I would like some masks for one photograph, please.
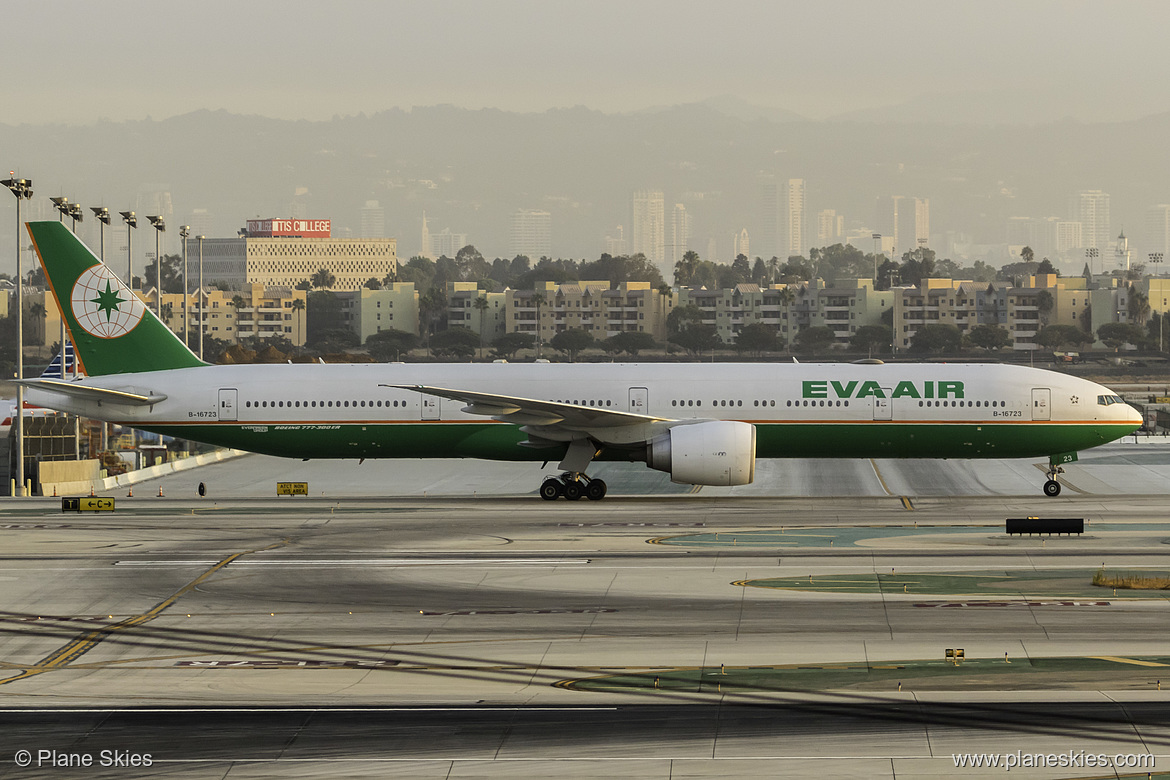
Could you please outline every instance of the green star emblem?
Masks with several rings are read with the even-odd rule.
[[[119,297],[117,292],[113,291],[111,286],[111,282],[107,279],[106,288],[104,292],[99,290],[98,297],[89,301],[98,305],[98,310],[105,313],[107,318],[107,322],[111,321],[112,313],[120,310],[118,305],[126,301]]]

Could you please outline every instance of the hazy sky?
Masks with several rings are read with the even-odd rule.
[[[610,112],[692,101],[730,92],[756,104],[790,109],[813,118],[903,102],[925,94],[975,91],[1033,102],[1041,113],[1092,120],[1126,119],[1169,110],[1170,3],[1132,1],[918,0],[688,3],[664,0],[350,2],[214,0],[187,3],[122,1],[74,2],[7,0],[3,17],[8,57],[0,75],[0,123],[164,118],[202,108],[304,120],[436,103],[530,111],[581,104]]]

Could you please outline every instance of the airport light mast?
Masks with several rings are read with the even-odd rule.
[[[179,229],[179,233],[182,239],[183,267],[182,275],[183,283],[183,341],[185,346],[189,347],[189,298],[188,275],[188,239],[191,229],[190,225],[181,225]]]
[[[10,178],[2,183],[10,189],[16,199],[16,257],[17,311],[16,358],[17,366],[16,413],[15,418],[17,463],[16,479],[11,480],[13,487],[12,496],[25,495],[24,460],[24,385],[19,383],[24,379],[23,367],[23,281],[21,243],[21,200],[30,200],[33,194],[31,179],[15,178],[14,172],[10,170]],[[20,488],[15,488],[18,481]]]
[[[119,213],[127,227],[128,272],[126,282],[127,288],[133,292],[133,277],[132,268],[133,264],[132,253],[132,229],[137,228],[137,218],[134,211],[124,211]]]
[[[165,221],[161,215],[152,216],[148,215],[147,218],[156,230],[156,250],[155,254],[156,266],[156,315],[161,321],[161,299],[162,291],[161,268],[160,238],[162,232],[166,230]]]

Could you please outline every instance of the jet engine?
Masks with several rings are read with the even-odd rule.
[[[711,421],[699,423],[676,425],[663,434],[651,440],[647,447],[646,463],[650,468],[670,473],[672,483],[727,486],[750,484],[754,480],[756,445],[756,428],[749,423],[734,421]]]

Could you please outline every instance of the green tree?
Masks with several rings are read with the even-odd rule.
[[[340,301],[332,291],[326,290],[318,290],[309,293],[307,297],[306,336],[306,342],[310,343],[319,340],[324,332],[344,328]]]
[[[1038,331],[1034,341],[1041,346],[1050,349],[1059,349],[1063,347],[1077,347],[1088,344],[1092,344],[1094,340],[1093,336],[1077,327],[1071,325],[1058,324],[1047,326]]]
[[[824,351],[830,348],[836,339],[835,331],[826,326],[813,326],[801,330],[796,336],[796,346],[802,353],[811,354]]]
[[[558,332],[550,341],[550,345],[558,351],[568,355],[570,362],[574,362],[578,353],[583,350],[593,346],[595,341],[592,335],[582,329],[574,328]]]
[[[960,350],[962,342],[962,333],[957,326],[946,324],[929,324],[919,328],[911,340],[910,351],[916,353],[932,353],[955,354]]]
[[[1011,346],[1012,342],[1011,334],[1005,329],[997,325],[983,324],[972,328],[966,336],[968,343],[972,346],[990,350],[995,350]]]
[[[400,359],[402,354],[417,348],[420,339],[415,334],[395,329],[386,329],[370,335],[366,341],[366,346],[371,357],[380,362],[386,362]]]
[[[734,348],[740,352],[749,352],[759,358],[763,352],[779,350],[780,345],[779,335],[775,327],[765,323],[753,323],[743,326],[736,337]]]
[[[473,331],[463,326],[453,326],[432,335],[428,345],[430,350],[436,357],[466,359],[473,357],[479,344],[479,338]]]
[[[497,357],[505,359],[512,359],[519,350],[532,348],[535,339],[532,334],[517,332],[510,332],[501,335],[493,343],[492,353]]]
[[[1055,298],[1047,289],[1043,289],[1035,296],[1035,302],[1038,309],[1040,320],[1043,325],[1048,325],[1050,315],[1055,305]]]
[[[607,352],[616,353],[624,352],[635,357],[642,351],[655,348],[657,344],[651,334],[638,331],[622,331],[605,340],[603,345]]]
[[[1116,351],[1126,344],[1139,345],[1143,340],[1145,335],[1143,329],[1131,323],[1111,322],[1100,325],[1097,331],[1098,338],[1110,348]]]
[[[674,281],[676,286],[693,286],[693,281],[697,270],[701,261],[698,253],[689,249],[675,265],[674,272]]]
[[[885,325],[865,325],[857,328],[850,340],[851,349],[861,352],[865,352],[870,355],[888,353],[890,352],[892,339],[892,329]]]
[[[903,281],[916,285],[920,285],[922,279],[934,276],[936,272],[935,252],[928,248],[918,248],[903,254],[900,272]]]
[[[1130,321],[1140,326],[1144,325],[1150,316],[1151,309],[1147,295],[1143,293],[1134,285],[1129,285],[1128,311]]]
[[[363,285],[366,289],[373,290],[378,290],[382,289],[383,285],[382,281],[372,277],[368,279]]]

